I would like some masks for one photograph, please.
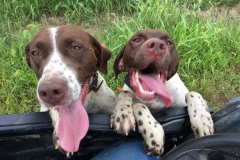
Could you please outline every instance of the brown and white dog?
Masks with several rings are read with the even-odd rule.
[[[114,70],[117,77],[122,72],[128,72],[123,88],[123,92],[119,94],[118,103],[111,117],[111,126],[119,133],[128,134],[130,130],[135,130],[135,122],[137,122],[139,131],[144,139],[144,147],[148,154],[152,154],[159,157],[164,151],[164,132],[162,127],[154,118],[150,113],[166,107],[183,107],[188,106],[188,111],[190,118],[192,129],[196,137],[200,137],[206,135],[214,134],[213,126],[213,122],[206,103],[200,94],[195,92],[189,92],[177,73],[179,65],[179,58],[175,44],[169,34],[161,30],[143,29],[134,34],[125,45],[117,56],[114,63]]]
[[[107,85],[104,79],[96,70],[98,70],[106,74],[107,72],[107,61],[111,58],[111,53],[108,49],[104,47],[92,36],[78,27],[70,26],[60,26],[58,27],[45,29],[36,34],[32,40],[27,44],[25,48],[27,64],[35,73],[38,79],[37,96],[41,104],[41,108],[40,111],[49,111],[54,129],[53,138],[56,148],[65,153],[69,154],[77,151],[79,147],[81,139],[86,135],[89,126],[89,122],[87,113],[111,113],[116,105],[116,97],[114,93]]]

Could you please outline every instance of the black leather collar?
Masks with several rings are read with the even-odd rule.
[[[99,72],[95,71],[92,79],[92,82],[89,87],[89,92],[93,91],[96,92],[97,92],[101,86],[103,82],[103,79],[102,82],[98,85],[100,86],[97,86],[98,82],[98,73]]]
[[[131,89],[134,91],[134,90],[131,86],[130,81],[129,72],[125,77],[124,83]]]

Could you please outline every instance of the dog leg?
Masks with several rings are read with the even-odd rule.
[[[120,93],[118,99],[118,103],[116,107],[111,116],[110,122],[111,126],[112,129],[112,127],[119,133],[120,133],[128,135],[128,133],[132,130],[136,131],[135,130],[135,119],[133,115],[132,106],[132,97],[131,93],[127,91],[124,91]]]
[[[137,103],[133,105],[133,112],[135,117],[138,124],[138,129],[140,133],[141,133],[144,140],[144,148],[149,156],[150,153],[151,154],[158,157],[159,156],[163,154],[164,150],[164,132],[162,127],[155,119],[150,112],[147,106],[144,105],[140,103]]]
[[[188,92],[190,93],[186,94],[186,102],[188,106],[188,113],[190,117],[191,127],[194,133],[195,137],[201,137],[206,135],[210,135],[214,133],[214,126],[212,118],[208,110],[208,107],[206,102],[199,93],[195,92]]]

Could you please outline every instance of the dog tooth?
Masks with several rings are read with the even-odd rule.
[[[66,155],[68,158],[70,156],[69,152],[67,152]]]
[[[55,147],[55,149],[58,149],[60,145],[59,144],[58,142]]]

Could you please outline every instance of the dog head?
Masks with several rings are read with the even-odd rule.
[[[39,80],[38,87],[38,97],[41,103],[45,104],[45,106],[54,107],[55,105],[59,105],[64,104],[59,101],[70,103],[78,98],[80,91],[81,86],[89,80],[94,73],[95,70],[98,69],[103,73],[107,73],[107,61],[111,58],[111,53],[108,49],[104,47],[92,36],[81,29],[77,27],[71,26],[59,26],[61,27],[45,29],[36,34],[32,40],[27,44],[25,48],[26,56],[27,63],[30,68],[32,68],[36,75]],[[47,91],[43,88],[52,88],[49,86],[53,86],[52,92],[54,90],[56,91],[56,95],[52,96],[47,96]],[[63,90],[67,91],[62,96],[57,95],[58,89],[60,93]],[[54,88],[53,84],[57,84]],[[69,100],[70,102],[66,102]]]
[[[169,95],[162,92],[167,92],[163,85],[169,79],[177,72],[179,65],[179,59],[177,50],[174,42],[168,33],[161,30],[153,29],[142,29],[134,34],[128,41],[125,45],[121,50],[117,56],[114,63],[114,69],[116,77],[122,72],[129,72],[130,80],[132,88],[134,89],[138,98],[144,100],[151,100],[157,97],[157,95],[161,95],[161,97],[167,106],[171,104]],[[158,87],[158,90],[154,89]]]
[[[89,123],[87,114],[83,106],[87,96],[90,80],[94,73],[98,68],[102,73],[107,73],[107,62],[111,56],[111,52],[100,44],[95,38],[88,33],[77,27],[71,26],[60,26],[58,27],[45,29],[36,34],[32,40],[27,44],[25,48],[27,64],[35,73],[39,80],[38,83],[37,93],[39,101],[43,106],[57,110],[59,114],[58,136],[60,143],[60,147],[67,152],[74,152],[78,150],[80,141],[87,132]]]

